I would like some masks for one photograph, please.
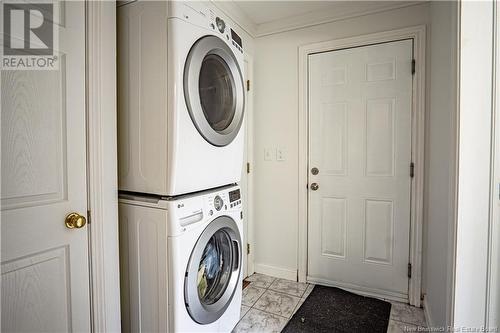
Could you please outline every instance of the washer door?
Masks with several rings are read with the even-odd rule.
[[[200,324],[208,324],[214,322],[222,316],[232,299],[240,278],[241,246],[241,240],[237,225],[229,216],[221,216],[212,221],[201,234],[194,248],[190,258],[185,276],[184,291],[186,308],[193,320]]]
[[[190,50],[184,69],[184,94],[187,107],[192,120],[199,133],[210,143],[216,146],[225,146],[232,142],[239,132],[243,118],[244,106],[244,88],[242,74],[236,59],[231,49],[226,43],[216,36],[206,36],[199,39]]]

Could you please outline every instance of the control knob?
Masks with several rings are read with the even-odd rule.
[[[222,199],[221,197],[217,195],[214,199],[214,208],[218,211],[220,211],[222,209],[223,205],[224,204]]]
[[[217,27],[220,32],[220,33],[224,33],[226,26],[225,21],[218,17],[216,19],[216,23]]]

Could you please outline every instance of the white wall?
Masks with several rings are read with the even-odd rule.
[[[488,245],[490,221],[490,181],[492,102],[492,77],[493,65],[492,60],[493,2],[475,2],[463,1],[461,4],[460,95],[459,107],[460,123],[458,192],[456,270],[454,317],[456,326],[477,327],[485,326],[487,297],[487,275]]]
[[[427,142],[426,148],[427,154],[426,164],[425,201],[425,229],[424,248],[426,249],[424,259],[424,289],[426,294],[424,304],[431,324],[440,326],[444,326],[451,319],[446,316],[450,311],[451,303],[447,302],[451,295],[452,275],[452,249],[453,205],[454,197],[452,189],[455,163],[455,146],[456,117],[456,43],[457,39],[456,18],[457,10],[455,2],[431,2],[430,13],[430,27],[429,31],[430,39],[430,72],[428,85]]]
[[[500,265],[498,264],[500,261],[500,186],[493,186],[491,229],[491,245],[489,263],[490,267],[489,276],[490,289],[489,294],[489,302],[488,325],[500,327]],[[496,88],[494,91],[494,131],[493,136],[495,137],[493,150],[494,170],[493,184],[500,184],[500,118],[499,114],[500,108],[500,75],[500,47],[500,43],[495,44],[495,75],[494,80]],[[495,32],[497,40],[500,35],[500,26],[496,23]],[[495,18],[496,22],[500,21],[500,11],[496,9]]]
[[[437,40],[428,42],[428,52],[433,44],[438,46],[439,52],[433,55],[427,70],[428,84],[427,95],[429,99],[429,83],[444,90],[431,94],[430,108],[427,112],[427,169],[426,216],[424,224],[430,223],[427,229],[432,235],[425,235],[428,244],[432,243],[432,258],[425,261],[424,278],[432,280],[425,283],[436,295],[428,298],[431,315],[435,324],[445,325],[446,319],[446,294],[448,279],[446,271],[448,263],[447,244],[449,225],[448,213],[450,198],[450,173],[449,156],[452,149],[452,128],[450,124],[453,113],[453,88],[448,86],[453,68],[450,39],[452,3],[434,4],[427,3],[419,5],[320,25],[298,30],[256,38],[255,76],[254,147],[255,168],[254,181],[254,213],[255,271],[295,279],[297,269],[298,223],[298,49],[300,45],[425,24],[430,28],[431,19],[437,27],[431,37]],[[264,149],[269,148],[274,152],[277,147],[284,148],[286,160],[278,162],[274,154],[272,161],[264,161]],[[435,73],[429,76],[433,61]]]
[[[295,277],[297,268],[298,188],[298,46],[306,44],[425,24],[429,22],[429,3],[401,9],[324,24],[303,29],[256,38],[255,76],[254,141],[255,175],[254,210],[255,266],[255,270]],[[286,161],[277,162],[274,155],[274,161],[264,161],[264,149],[282,147],[286,152]]]

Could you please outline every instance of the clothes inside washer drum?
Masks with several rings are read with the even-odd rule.
[[[197,276],[197,283],[198,295],[202,303],[207,304],[212,304],[216,302],[224,292],[231,274],[231,242],[229,237],[226,232],[219,230],[210,239],[205,247],[199,266]]]

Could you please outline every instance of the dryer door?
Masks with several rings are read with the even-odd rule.
[[[241,246],[241,240],[237,225],[229,216],[221,216],[212,221],[205,229],[199,238],[194,248],[189,261],[185,277],[184,290],[186,308],[193,320],[200,324],[208,324],[214,322],[222,316],[232,299],[240,278]]]
[[[244,106],[244,87],[242,74],[237,61],[231,49],[226,43],[216,36],[205,36],[198,40],[190,50],[184,69],[184,94],[187,107],[192,120],[200,134],[210,143],[216,146],[225,146],[232,142],[239,132],[243,118]]]

